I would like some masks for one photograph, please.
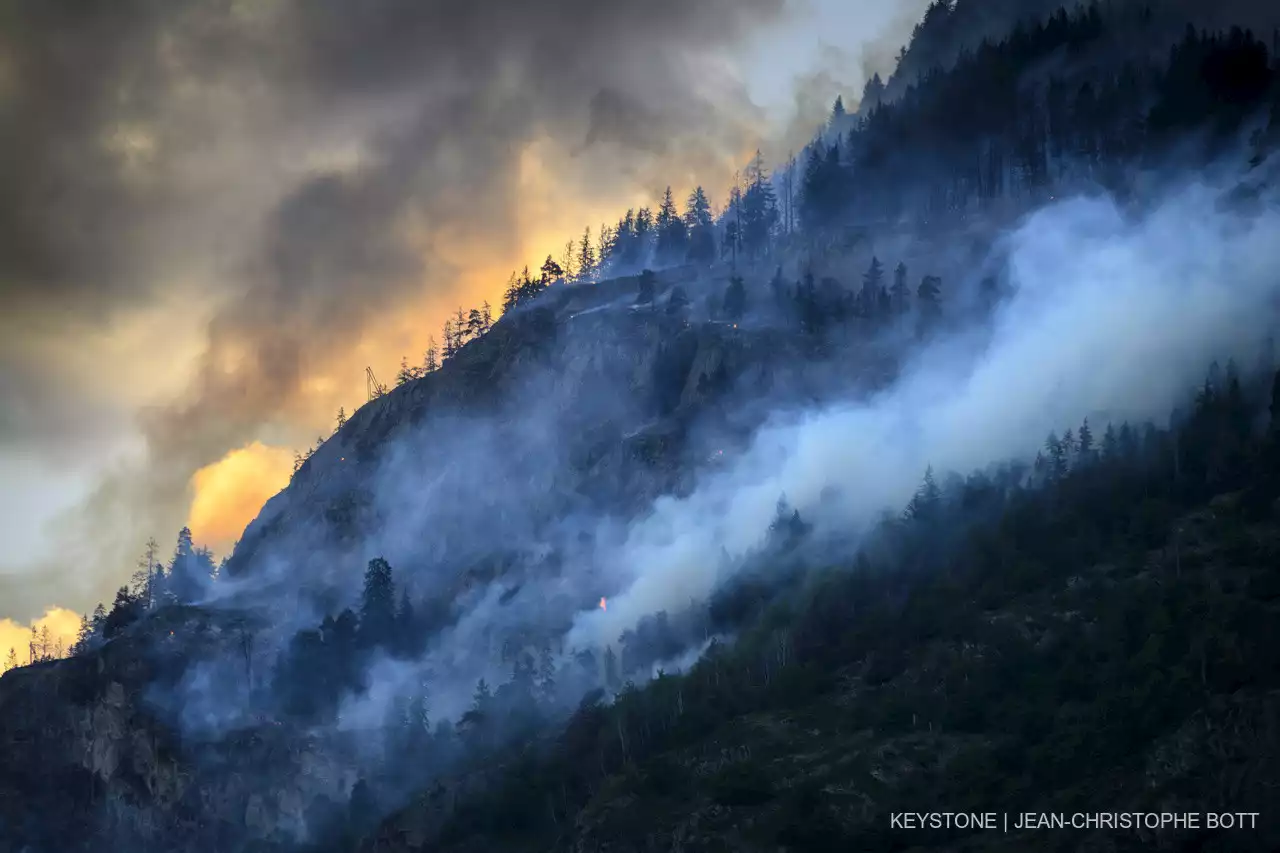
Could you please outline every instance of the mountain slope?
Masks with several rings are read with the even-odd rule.
[[[1172,431],[1119,425],[1095,442],[1082,425],[1048,440],[1037,463],[927,477],[899,520],[897,494],[942,452],[984,464],[1026,451],[1061,407],[1040,391],[1053,386],[1080,406],[1157,415],[1144,386],[1182,382],[1202,351],[1255,344],[1275,255],[1209,230],[1263,231],[1276,205],[1261,187],[1250,219],[1225,215],[1217,192],[1162,216],[1210,221],[1209,228],[1158,232],[1154,251],[1129,233],[1162,189],[1134,177],[1144,163],[1194,178],[1209,154],[1266,155],[1280,103],[1274,58],[1252,37],[1187,33],[1170,56],[1118,67],[1100,46],[1124,43],[1133,20],[1082,11],[985,47],[856,122],[805,170],[803,229],[776,234],[763,173],[716,227],[734,266],[698,264],[581,285],[540,285],[439,368],[367,403],[313,453],[249,528],[206,598],[179,606],[149,590],[124,590],[105,626],[73,659],[24,668],[0,678],[0,852],[128,848],[203,851],[330,849],[572,850],[1041,847],[1041,837],[897,832],[887,818],[892,810],[1202,808],[1253,810],[1275,783],[1275,692],[1276,410],[1263,411],[1275,365],[1269,354],[1241,387],[1234,370],[1212,372],[1190,412],[1174,412]],[[990,347],[1013,327],[1026,339],[1108,341],[1143,371],[1127,388],[1110,352]],[[1278,840],[1270,823],[1254,835],[1161,836],[1171,848],[1268,849]],[[614,274],[644,263],[646,231],[630,213]],[[1053,835],[1053,845],[1113,850],[1145,837]],[[1028,218],[1044,204],[1081,188],[1120,194],[1120,206],[1075,201]],[[1213,282],[1220,300],[1201,300],[1166,255]],[[1215,143],[1181,163],[1170,152],[1209,126]],[[1040,313],[1079,292],[1097,300],[1069,316]],[[956,411],[934,403],[987,382]],[[1154,296],[1124,279],[1171,278]]]
[[[943,499],[946,511],[890,531],[853,566],[816,573],[799,592],[782,595],[732,648],[711,651],[691,672],[624,689],[614,705],[583,704],[557,742],[505,761],[505,780],[492,792],[454,802],[447,792],[435,792],[383,826],[361,850],[730,850],[1075,849],[1271,850],[1280,842],[1280,823],[1269,811],[1280,776],[1280,667],[1273,652],[1280,638],[1280,515],[1273,461],[1280,458],[1280,432],[1250,442],[1230,466],[1219,468],[1227,440],[1218,399],[1172,434],[1149,431],[1141,441],[1127,427],[1107,450],[1079,454],[1069,475],[1034,492],[1001,493],[1001,481],[975,477]],[[1256,812],[1257,829],[1226,831],[906,831],[890,822],[893,812],[985,813]],[[1181,444],[1183,471],[1171,464]]]

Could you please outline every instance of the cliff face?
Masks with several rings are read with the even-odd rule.
[[[194,662],[217,657],[240,658],[244,640],[256,628],[235,614],[174,607],[159,612],[90,655],[21,668],[0,679],[0,851],[65,851],[99,849],[104,838],[132,849],[190,850],[235,849],[249,837],[288,845],[305,832],[305,808],[326,791],[343,800],[352,780],[334,762],[339,756],[317,752],[304,734],[289,732],[267,720],[213,742],[182,736],[177,721],[182,711],[165,702],[166,688],[185,676]]]

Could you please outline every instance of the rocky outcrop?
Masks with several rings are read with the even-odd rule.
[[[136,845],[137,850],[197,851],[238,849],[243,842],[288,844],[307,833],[305,814],[308,804],[321,795],[344,797],[353,780],[332,751],[316,749],[306,736],[264,720],[227,738],[208,742],[181,737],[162,694],[186,666],[182,661],[218,654],[232,655],[239,628],[233,616],[174,607],[86,656],[22,667],[0,678],[0,853],[99,850],[102,837]]]

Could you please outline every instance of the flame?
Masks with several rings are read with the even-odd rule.
[[[605,597],[602,597],[599,602],[599,608],[602,610],[607,610],[607,601]]]

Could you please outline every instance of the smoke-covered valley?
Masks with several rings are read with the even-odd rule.
[[[1054,520],[1088,515],[1088,498],[1068,490],[1092,470],[1129,471],[1125,449],[1176,486],[1142,486],[1158,531],[1141,533],[1149,550],[1177,524],[1171,505],[1190,510],[1220,492],[1261,492],[1235,457],[1199,456],[1199,417],[1221,399],[1249,398],[1241,443],[1267,461],[1276,426],[1263,410],[1276,368],[1270,341],[1280,307],[1280,198],[1274,186],[1280,84],[1275,58],[1251,36],[1185,36],[1165,67],[1115,70],[1089,51],[1090,40],[1146,21],[1124,4],[1059,16],[977,53],[950,45],[946,68],[871,94],[856,111],[838,106],[805,153],[804,178],[755,170],[718,218],[660,216],[651,245],[628,254],[626,240],[651,239],[629,211],[593,274],[514,278],[507,309],[438,364],[379,389],[299,464],[288,487],[268,502],[214,578],[187,540],[170,571],[119,598],[68,659],[22,666],[0,682],[0,724],[18,734],[0,764],[0,851],[74,850],[109,842],[124,850],[503,849],[642,849],[645,829],[609,827],[624,803],[674,796],[653,764],[676,749],[653,746],[687,714],[699,681],[760,664],[763,685],[871,677],[794,659],[828,573],[851,579],[874,563],[895,614],[908,614],[900,578],[970,559],[967,536],[1044,500]],[[524,839],[509,837],[474,804],[532,780],[548,780]],[[955,92],[990,84],[1011,98],[943,140],[928,136],[954,109]],[[1041,77],[1049,55],[1073,69],[1032,99],[1015,80]],[[835,835],[778,842],[789,850],[858,841],[847,816]],[[769,848],[737,824],[714,838],[736,850]],[[584,728],[594,733],[585,771],[566,758]],[[994,545],[971,562],[997,572],[1016,562]],[[700,228],[715,236],[710,257],[694,251]],[[911,705],[911,731],[931,712],[928,701]],[[763,747],[725,735],[720,752]],[[733,711],[744,716],[776,708],[761,699]],[[953,604],[986,617],[974,598]],[[670,251],[677,230],[689,250]]]

